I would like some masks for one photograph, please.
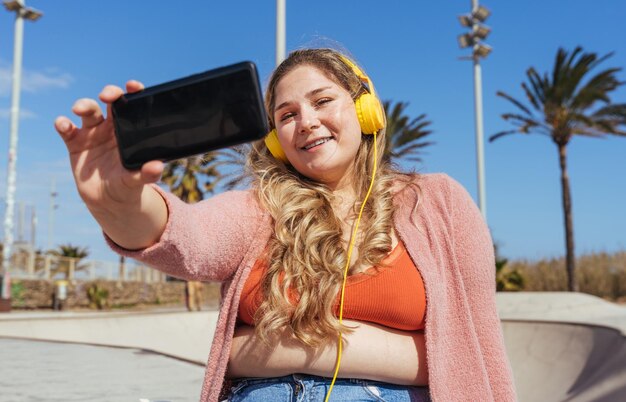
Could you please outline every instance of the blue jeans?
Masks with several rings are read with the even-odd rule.
[[[260,402],[324,402],[332,380],[331,378],[300,374],[294,374],[282,377],[266,378],[246,378],[234,380],[227,402],[249,401]],[[343,379],[339,378],[335,381],[329,401],[368,401],[391,402],[431,402],[428,387],[404,386],[369,380],[355,379]]]

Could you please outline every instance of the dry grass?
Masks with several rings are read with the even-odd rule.
[[[576,274],[580,291],[613,301],[626,302],[626,251],[611,253],[595,253],[578,257],[576,264]],[[567,291],[567,284],[564,258],[546,260],[534,261],[517,260],[509,262],[506,267],[507,270],[518,270],[523,276],[525,280],[524,291]]]

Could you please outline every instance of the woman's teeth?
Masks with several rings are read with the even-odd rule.
[[[329,137],[321,139],[320,139],[304,147],[303,149],[307,150],[319,145],[320,145],[331,140],[332,138],[333,137]]]

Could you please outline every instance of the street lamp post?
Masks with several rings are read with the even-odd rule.
[[[276,67],[285,59],[286,47],[286,0],[276,0]]]
[[[459,20],[462,26],[472,29],[467,33],[463,34],[458,37],[458,41],[461,48],[472,47],[472,55],[468,57],[462,57],[462,59],[473,59],[474,73],[475,115],[476,145],[479,207],[485,220],[487,219],[484,158],[483,130],[482,85],[482,76],[480,63],[480,59],[485,57],[492,51],[491,47],[481,42],[490,34],[491,29],[483,24],[485,20],[490,16],[490,11],[484,7],[478,5],[478,0],[471,0],[471,13],[459,16]]]
[[[4,1],[4,7],[9,11],[16,13],[14,41],[14,49],[12,87],[12,98],[9,143],[7,179],[6,206],[4,224],[4,240],[2,256],[2,285],[0,289],[0,302],[5,306],[1,310],[6,310],[7,302],[10,310],[10,292],[9,267],[13,238],[15,193],[16,187],[16,170],[19,112],[23,35],[23,23],[24,19],[35,21],[41,17],[42,13],[31,8],[25,7],[23,0]]]

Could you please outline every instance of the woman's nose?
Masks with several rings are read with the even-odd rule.
[[[298,131],[301,133],[308,133],[314,130],[320,126],[320,121],[318,116],[317,111],[311,108],[303,108],[300,113],[300,120],[299,124],[300,126]]]

